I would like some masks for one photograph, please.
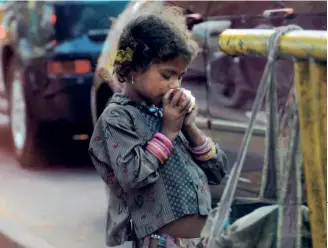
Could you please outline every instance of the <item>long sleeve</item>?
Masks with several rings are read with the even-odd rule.
[[[215,144],[216,150],[216,156],[211,159],[207,161],[200,161],[194,158],[193,154],[190,153],[193,158],[193,161],[203,170],[207,177],[209,185],[216,185],[221,183],[228,169],[229,163],[228,159],[225,153],[220,149],[218,144]],[[185,136],[184,136],[181,132],[180,137],[186,148],[189,146],[189,143]]]
[[[136,188],[140,188],[153,183],[158,179],[159,175],[157,171],[159,163],[155,156],[145,149],[146,141],[142,139],[134,129],[133,121],[129,113],[122,108],[116,108],[112,109],[106,109],[98,121],[91,139],[89,150],[90,156],[95,156],[98,158],[93,160],[103,161],[103,163],[93,163],[98,171],[108,171],[103,168],[97,168],[97,165],[102,166],[106,163],[113,170],[115,177],[118,181],[123,189],[126,191]],[[106,176],[102,176],[102,178],[106,178]]]
[[[217,144],[216,145],[216,156],[213,158],[207,161],[199,161],[195,159],[194,160],[197,165],[200,166],[206,175],[208,179],[209,184],[213,185],[221,183],[227,171],[228,165],[228,159],[225,153],[221,150]]]

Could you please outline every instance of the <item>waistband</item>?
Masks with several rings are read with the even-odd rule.
[[[200,238],[192,238],[188,239],[175,237],[168,235],[165,234],[161,235],[153,234],[151,235],[143,238],[133,243],[133,248],[203,248],[205,247],[204,242],[205,241]]]

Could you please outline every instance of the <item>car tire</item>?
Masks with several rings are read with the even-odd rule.
[[[232,82],[228,83],[230,84],[221,85],[217,88],[219,89],[214,92],[218,93],[217,98],[218,102],[224,106],[224,107],[233,108],[237,108],[245,106],[247,102],[249,99],[249,91],[239,86],[236,83]],[[226,93],[229,92],[231,93]]]
[[[213,96],[219,104],[229,108],[237,108],[241,107],[247,103],[251,96],[251,91],[247,88],[245,78],[242,71],[239,69],[239,65],[233,62],[233,58],[227,56],[221,52],[216,52],[218,53],[213,54],[207,68],[207,76],[211,90],[211,94],[215,94]]]
[[[42,146],[40,141],[42,136],[40,132],[40,125],[32,116],[26,100],[26,96],[24,88],[24,80],[18,60],[16,58],[12,58],[9,63],[9,67],[7,77],[9,88],[8,92],[9,112],[10,134],[13,151],[21,167],[27,168],[40,166],[45,164],[42,154],[41,148]]]
[[[91,88],[90,95],[90,100],[91,114],[93,127],[94,127],[96,123],[98,118],[97,114],[96,95],[96,86],[93,84]]]
[[[108,104],[111,99],[112,95],[113,97],[113,92],[106,82],[104,82],[98,85],[94,83],[91,88],[90,99],[91,113],[93,126],[95,126],[98,119]]]

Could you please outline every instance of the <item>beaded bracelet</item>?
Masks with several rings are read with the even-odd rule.
[[[216,148],[214,144],[214,143],[211,142],[211,148],[209,152],[200,156],[196,156],[196,159],[200,161],[207,161],[211,159],[216,156]]]
[[[208,143],[207,148],[206,146],[203,150],[196,152],[197,151],[192,151],[193,154],[198,155],[203,155],[207,153],[211,150],[211,145],[209,144]]]
[[[214,150],[210,152],[210,153],[203,157],[199,158],[197,158],[197,160],[202,161],[207,161],[215,157],[216,155],[216,151]]]
[[[200,152],[204,150],[204,149],[208,147],[209,141],[209,139],[207,138],[205,138],[205,141],[203,145],[196,147],[189,147],[190,151],[194,153]]]
[[[198,158],[199,156],[202,161],[205,158],[209,158],[207,157],[213,158],[209,156],[208,153],[210,153],[214,144],[210,138],[205,137],[206,140],[204,144],[200,146],[196,147],[189,148],[189,149],[195,156],[197,160],[197,156]]]

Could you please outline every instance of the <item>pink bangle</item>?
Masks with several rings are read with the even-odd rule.
[[[209,143],[209,139],[205,137],[205,141],[203,145],[196,147],[190,147],[189,149],[193,152],[200,152],[208,147]]]
[[[168,150],[172,150],[173,146],[173,145],[170,139],[169,139],[164,135],[161,133],[158,132],[154,134],[154,138],[158,138],[161,142],[163,142],[166,147],[170,149]]]
[[[150,152],[161,162],[162,165],[164,162],[161,157],[162,157],[156,149],[149,145],[145,148]]]
[[[211,150],[207,153],[203,155],[197,156],[196,157],[197,160],[202,161],[207,161],[211,159],[216,156],[216,148],[214,144],[211,146]]]
[[[156,144],[158,146],[164,151],[167,156],[169,156],[171,152],[171,150],[167,147],[162,142],[156,138],[154,138],[149,142],[152,142]]]
[[[206,148],[200,151],[192,151],[193,154],[198,155],[202,155],[207,153],[211,150],[212,146],[211,144],[208,144],[207,147],[204,147]]]
[[[148,146],[150,146],[156,150],[161,156],[162,161],[163,160],[167,160],[168,157],[164,151],[157,145],[153,142],[149,141],[151,142],[148,142]]]

